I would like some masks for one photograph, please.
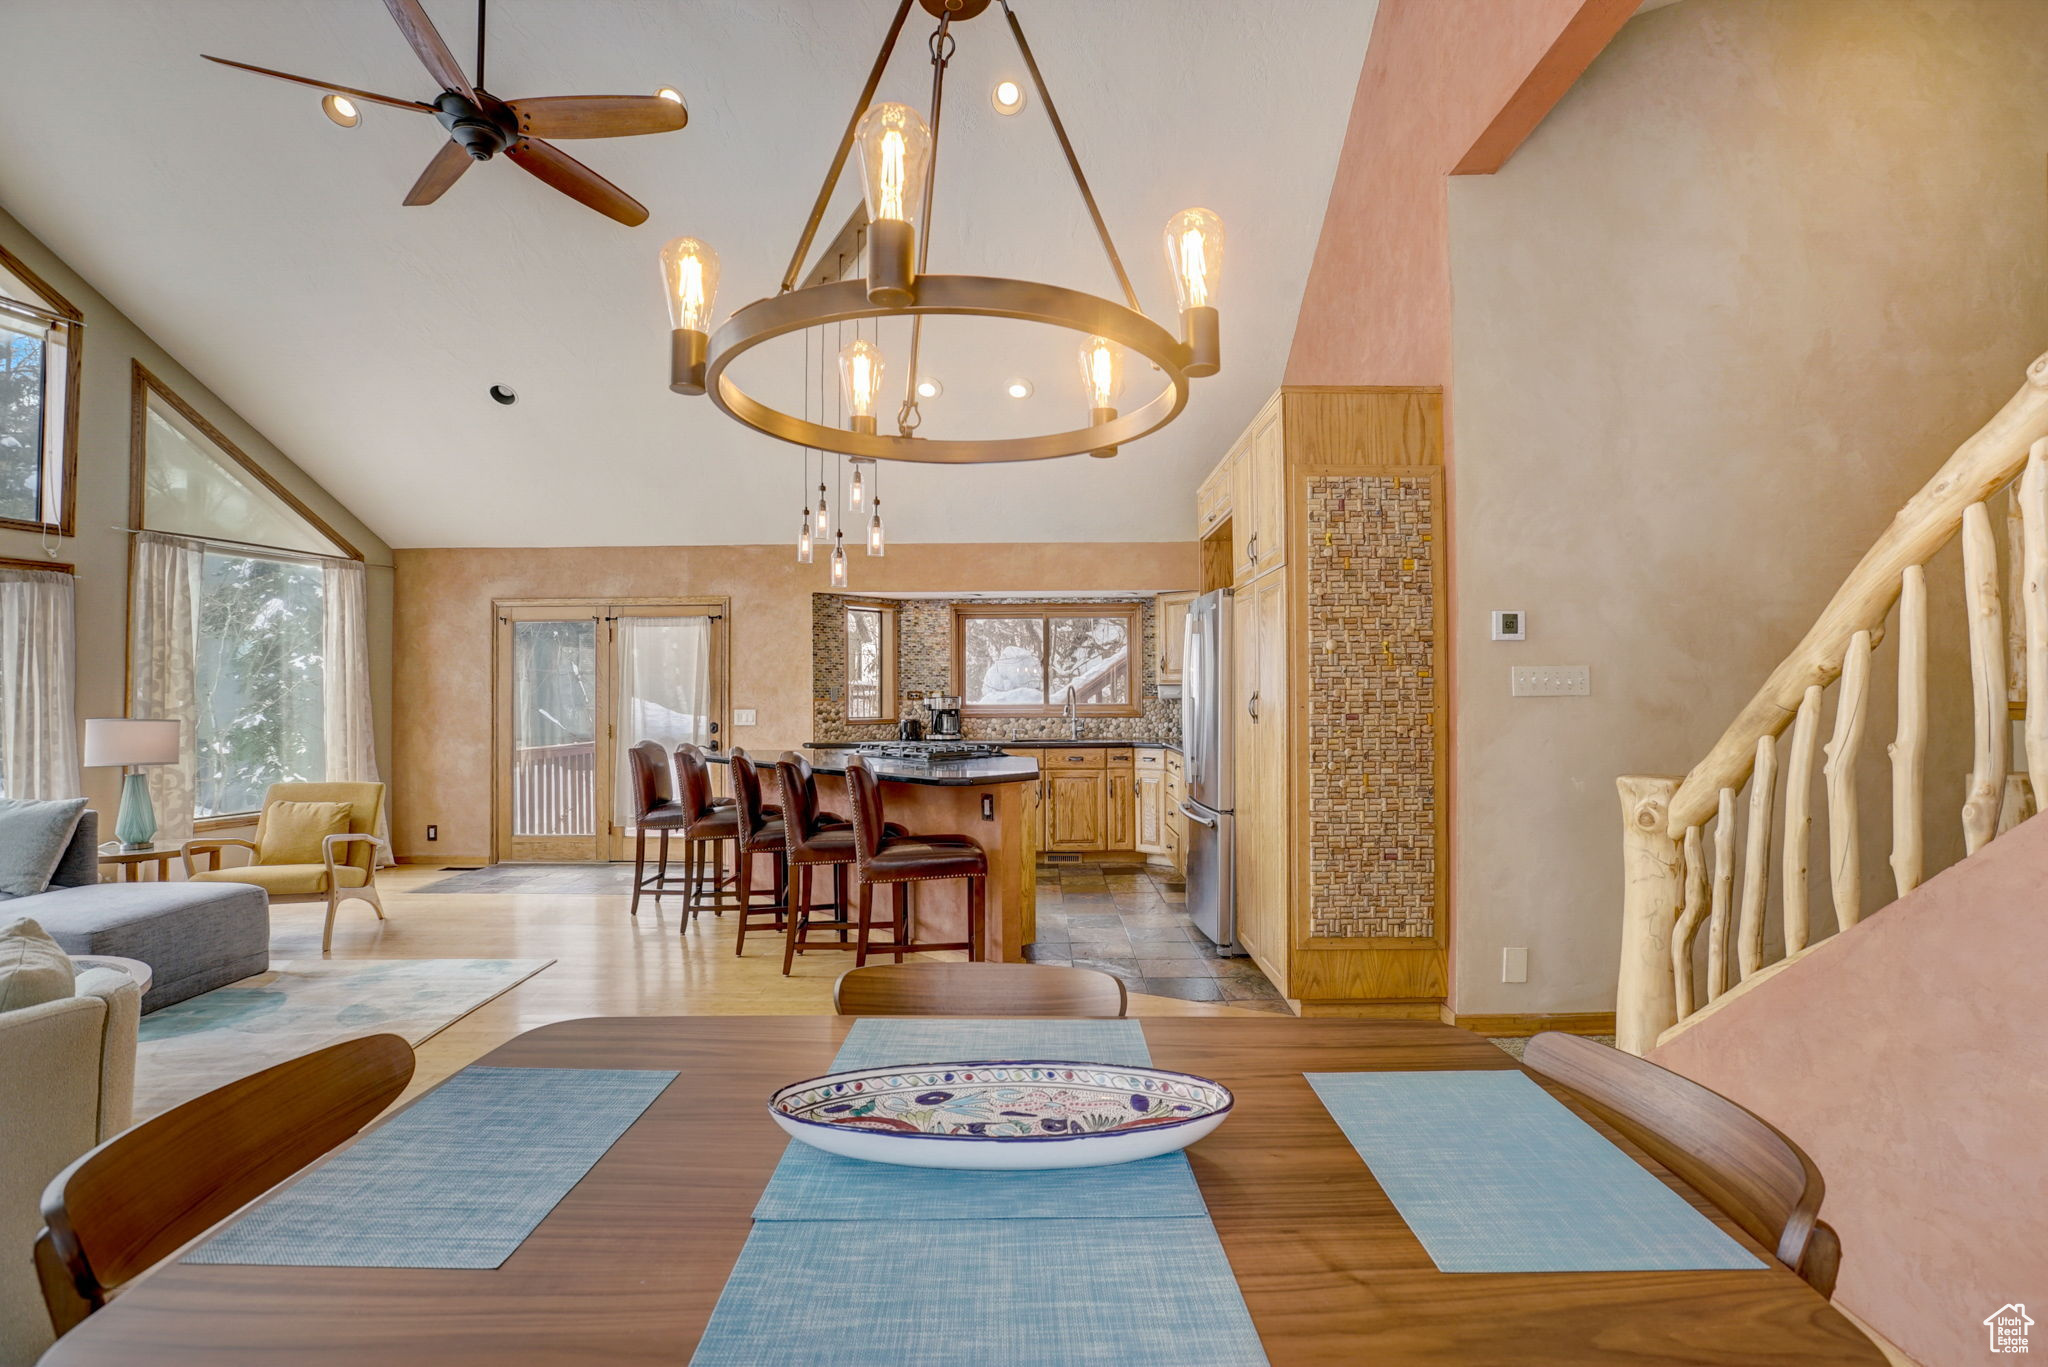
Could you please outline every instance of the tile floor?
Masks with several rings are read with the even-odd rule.
[[[1190,921],[1185,910],[1185,882],[1168,870],[1154,870],[1142,863],[1076,862],[1041,863],[1038,873],[1037,941],[1025,950],[1033,961],[1097,968],[1123,978],[1129,990],[1185,1000],[1223,1002],[1239,1007],[1287,1012],[1279,993],[1249,958],[1222,958]]]

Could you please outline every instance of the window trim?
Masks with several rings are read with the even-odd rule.
[[[58,492],[59,517],[56,523],[0,517],[0,528],[50,533],[66,538],[75,536],[80,415],[82,411],[82,357],[85,318],[81,311],[4,246],[0,244],[0,266],[23,281],[44,300],[49,312],[61,316],[66,323],[65,429],[62,435],[60,485]]]
[[[151,395],[161,400],[234,461],[237,466],[343,552],[343,558],[363,562],[363,554],[327,522],[147,368],[140,359],[132,360],[129,495],[130,527],[150,531],[145,521],[146,497],[148,405]],[[333,559],[299,549],[262,547],[173,532],[195,541],[286,557]]]
[[[898,660],[899,656],[899,612],[896,604],[877,600],[845,599],[840,602],[841,649],[844,661],[845,683],[842,690],[841,711],[843,720],[852,725],[885,725],[898,723],[900,715]],[[853,611],[873,611],[881,616],[881,652],[879,690],[881,709],[878,715],[870,717],[856,717],[851,714],[853,676],[852,663],[846,642],[846,616]]]
[[[1145,667],[1143,636],[1145,605],[1142,601],[1096,601],[955,604],[952,609],[951,678],[953,693],[961,698],[963,715],[982,717],[1064,717],[1064,704],[1049,700],[1042,704],[977,705],[966,702],[964,639],[966,622],[973,619],[1006,618],[1038,618],[1045,623],[1044,683],[1050,692],[1051,620],[1064,617],[1122,617],[1127,623],[1132,678],[1126,704],[1076,704],[1076,715],[1091,717],[1142,717]]]

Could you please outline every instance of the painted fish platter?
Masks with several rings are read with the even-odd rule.
[[[971,1061],[906,1065],[841,1072],[791,1084],[770,1098],[769,1115],[793,1138],[835,1155],[888,1164],[959,1169],[1016,1170],[1101,1166],[1135,1161],[1182,1149],[1216,1129],[1234,1104],[1228,1089],[1206,1078],[1158,1069],[1063,1061]]]

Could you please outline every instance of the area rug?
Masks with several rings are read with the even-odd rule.
[[[144,1119],[237,1078],[341,1040],[374,1033],[395,1033],[417,1046],[477,1008],[548,967],[554,959],[437,959],[429,960],[280,961],[268,972],[156,1011],[140,1020],[134,1119]]]

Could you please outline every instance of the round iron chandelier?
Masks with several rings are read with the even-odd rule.
[[[993,0],[901,0],[802,231],[778,292],[737,309],[714,332],[711,319],[720,270],[716,251],[695,237],[678,237],[660,254],[672,326],[671,390],[704,397],[741,424],[780,441],[856,459],[961,464],[1037,460],[1084,454],[1106,456],[1170,423],[1188,403],[1188,382],[1220,370],[1219,316],[1215,302],[1223,251],[1222,221],[1209,209],[1189,208],[1167,222],[1163,239],[1181,313],[1178,336],[1144,314],[1010,1],[997,0],[1124,297],[1121,303],[1067,287],[1002,277],[927,273],[929,238],[946,70],[954,51],[953,27],[983,13]],[[1018,320],[1067,329],[1082,336],[1078,357],[1087,423],[1054,433],[982,440],[922,438],[920,398],[937,392],[920,368],[923,320],[930,315]],[[740,357],[775,338],[852,322],[857,337],[838,353],[844,426],[789,413],[743,390],[727,370]],[[847,225],[861,249],[863,278],[798,281],[835,188],[857,148],[866,221]],[[933,74],[929,121],[907,104],[873,101],[887,63],[914,5],[938,19],[929,41]],[[859,325],[884,318],[910,319],[909,353],[893,433],[880,430],[886,357]],[[1126,352],[1134,353],[1165,377],[1161,392],[1130,412],[1118,411]]]

